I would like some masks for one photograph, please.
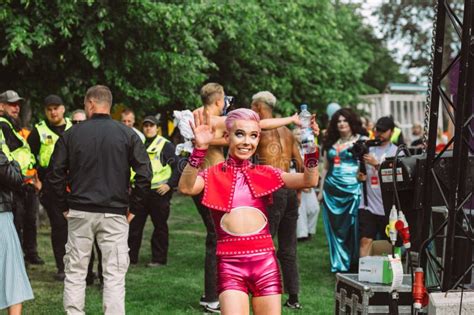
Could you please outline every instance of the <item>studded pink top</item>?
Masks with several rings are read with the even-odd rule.
[[[268,222],[268,215],[266,207],[268,196],[255,198],[252,193],[248,183],[242,171],[242,167],[247,166],[246,161],[237,161],[231,158],[231,162],[235,168],[235,189],[232,201],[232,208],[242,207],[243,206],[256,208],[261,211],[266,218],[267,222],[263,228],[255,233],[243,236],[227,233],[221,226],[221,219],[227,213],[223,211],[216,211],[210,208],[217,236],[217,250],[216,254],[219,256],[226,255],[238,255],[274,251],[274,245],[270,234]],[[206,177],[200,173],[200,176]]]

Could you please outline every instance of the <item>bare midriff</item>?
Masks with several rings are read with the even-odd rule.
[[[237,208],[232,209],[230,213],[226,213],[221,217],[220,225],[223,230],[229,234],[236,236],[245,236],[254,234],[259,232],[264,229],[267,223],[267,220],[264,214],[259,210],[255,208],[242,206]]]

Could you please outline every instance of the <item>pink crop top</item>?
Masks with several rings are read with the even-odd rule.
[[[264,226],[258,231],[251,234],[241,235],[231,234],[223,229],[221,225],[221,221],[223,217],[227,212],[211,209],[211,214],[214,224],[217,237],[217,248],[216,253],[218,256],[227,255],[238,255],[274,251],[274,245],[270,234],[268,222],[268,216],[266,208],[266,204],[269,196],[255,198],[252,193],[246,178],[243,173],[241,167],[235,167],[235,188],[232,201],[232,209],[239,207],[250,207],[258,209],[265,218],[266,222]],[[204,170],[198,174],[206,180],[206,175]],[[278,170],[280,175],[282,172]]]

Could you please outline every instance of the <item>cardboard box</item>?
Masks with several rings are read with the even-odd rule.
[[[374,241],[371,246],[369,250],[369,256],[363,257],[359,259],[359,269],[358,280],[366,282],[374,283],[391,284],[393,277],[391,266],[389,259],[387,255],[392,254],[392,247],[390,243],[384,239],[380,241]],[[400,248],[396,248],[396,253],[400,254]]]

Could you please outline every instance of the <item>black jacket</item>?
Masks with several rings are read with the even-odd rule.
[[[143,208],[143,199],[146,193],[150,188],[150,182],[152,177],[151,164],[143,144],[137,134],[130,128],[112,119],[109,115],[101,114],[94,114],[92,118],[67,130],[57,142],[54,150],[46,180],[53,194],[54,203],[61,212],[71,209],[91,212],[125,214],[129,206],[129,195],[130,167],[136,172],[135,179],[136,194],[134,194],[134,211]],[[67,195],[66,188],[67,183],[71,192]]]
[[[19,190],[23,184],[23,180],[20,168],[17,162],[13,161],[9,161],[4,153],[0,149],[0,212],[12,211],[12,205],[13,195],[12,190]]]

